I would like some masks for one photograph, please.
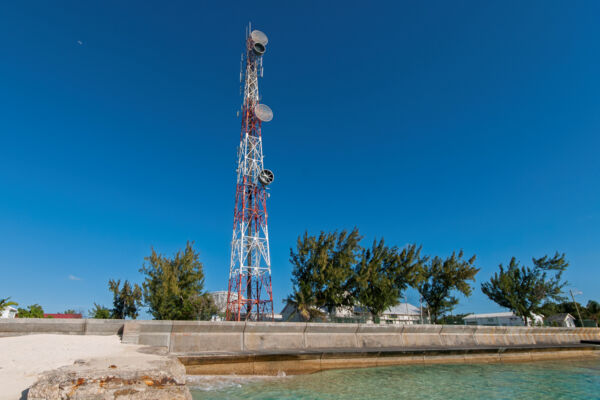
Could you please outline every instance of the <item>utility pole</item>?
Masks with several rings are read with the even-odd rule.
[[[572,290],[571,289],[569,290],[574,304],[578,314],[579,318],[579,319],[581,322],[581,327],[583,327],[583,320],[580,313],[578,306],[574,298],[574,295]],[[577,293],[580,294],[580,293],[581,292]]]

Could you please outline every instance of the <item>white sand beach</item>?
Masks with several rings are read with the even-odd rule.
[[[23,398],[23,392],[29,388],[36,380],[40,373],[63,366],[73,364],[74,360],[92,358],[112,358],[134,353],[141,346],[121,344],[119,336],[90,336],[42,334],[12,337],[0,337],[0,400],[17,400]]]

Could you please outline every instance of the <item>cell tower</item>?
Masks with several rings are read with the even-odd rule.
[[[263,75],[262,58],[268,42],[267,36],[261,31],[255,30],[247,33],[245,54],[242,58],[243,69],[240,73],[240,80],[244,79],[241,133],[240,145],[238,149],[237,181],[235,200],[234,218],[228,290],[226,319],[235,321],[248,320],[273,320],[273,307],[270,258],[266,200],[268,196],[267,188],[274,180],[273,172],[263,167],[263,158],[261,129],[262,123],[270,121],[273,117],[271,109],[260,102],[258,86],[258,77]]]

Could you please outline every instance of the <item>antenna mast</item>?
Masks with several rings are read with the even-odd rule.
[[[263,167],[263,158],[261,129],[262,123],[270,121],[273,117],[271,109],[260,102],[258,87],[258,77],[262,68],[262,57],[265,52],[268,39],[263,32],[256,30],[252,31],[249,24],[246,36],[246,49],[243,59],[243,69],[244,83],[240,145],[238,149],[237,179],[236,188],[233,231],[228,289],[226,319],[235,321],[250,320],[256,321],[273,320],[273,305],[266,200],[268,196],[267,188],[274,180],[273,172]]]

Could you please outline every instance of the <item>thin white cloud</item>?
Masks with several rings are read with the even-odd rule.
[[[82,280],[82,278],[72,275],[70,275],[69,274],[68,279],[74,281],[78,281]]]

